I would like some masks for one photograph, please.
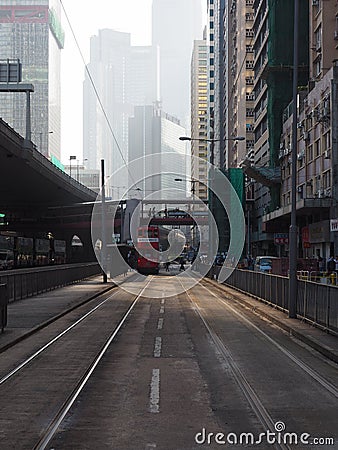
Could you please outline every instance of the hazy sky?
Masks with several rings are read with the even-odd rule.
[[[81,2],[77,0],[61,0],[66,12],[86,62],[89,62],[89,51],[90,37],[98,33],[98,29],[109,28],[119,31],[130,32],[132,37],[132,45],[151,45],[151,10],[152,0],[130,0],[126,1],[116,0],[96,0],[92,2]],[[65,17],[61,17],[66,36],[65,47],[62,51],[62,160],[66,164],[70,155],[76,155],[81,161],[82,155],[82,85],[84,77],[84,65]]]
[[[62,2],[86,62],[89,62],[89,51],[90,37],[96,34],[100,28],[108,28],[120,31],[130,32],[132,45],[151,45],[151,12],[152,0],[96,0],[92,2],[81,2],[77,0],[62,0]],[[66,36],[65,47],[62,51],[62,141],[62,162],[67,163],[70,155],[75,155],[82,162],[83,139],[82,134],[82,90],[85,68],[66,19],[63,15],[62,21]],[[201,0],[202,4],[206,4],[206,0]]]

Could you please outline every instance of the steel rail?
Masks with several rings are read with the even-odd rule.
[[[228,309],[251,327],[253,328],[263,336],[279,350],[310,376],[329,392],[338,398],[338,388],[328,381],[305,363],[298,358],[292,353],[283,346],[277,342],[266,333],[253,323],[247,318],[224,300],[214,293],[208,288],[201,283],[198,283],[212,295]]]
[[[264,429],[269,430],[274,433],[276,433],[275,422],[267,411],[252,387],[236,363],[231,353],[208,322],[203,316],[200,308],[193,299],[191,294],[187,291],[185,292],[193,306],[193,308],[203,323],[217,349],[229,365],[232,373],[238,385],[242,391],[251,408],[262,425]],[[286,444],[275,442],[274,447],[279,450],[291,450],[291,448]]]
[[[35,445],[34,450],[44,450],[53,438],[59,427],[75,401],[83,389],[93,373],[96,367],[106,352],[112,342],[134,308],[139,299],[152,280],[152,276],[147,284],[143,287],[130,306],[127,311],[101,349],[71,393],[63,404],[54,418],[49,425],[37,444]]]
[[[75,327],[87,318],[92,314],[99,308],[120,292],[121,291],[116,291],[85,314],[81,317],[75,322],[48,342],[38,350],[31,355],[31,356],[27,358],[21,363],[0,379],[0,386],[6,382],[43,352],[69,332]],[[81,303],[74,308],[73,307],[66,311],[67,312],[60,317],[62,317],[89,302],[98,298],[96,296],[95,298],[91,298]],[[49,325],[54,322],[60,318],[58,315],[55,320],[47,324]],[[102,295],[105,295],[105,291]],[[32,335],[30,333],[28,337]],[[115,286],[111,288],[112,290]]]

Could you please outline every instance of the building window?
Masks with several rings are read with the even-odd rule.
[[[314,43],[315,49],[316,51],[320,51],[322,46],[322,30],[321,26],[319,26],[314,33]]]
[[[316,140],[314,144],[315,150],[315,157],[318,157],[321,153],[321,142],[319,138],[317,141]]]
[[[326,189],[330,187],[331,187],[331,171],[329,170],[325,172],[323,172],[323,188]]]

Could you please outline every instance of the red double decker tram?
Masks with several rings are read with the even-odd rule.
[[[153,248],[158,252],[160,251],[160,231],[158,226],[142,226],[138,228],[138,234],[137,249],[138,253],[137,264],[137,268],[138,272],[145,274],[159,274],[159,257],[155,258],[150,249],[149,248],[149,244]]]
[[[150,225],[148,226],[142,226],[138,227],[138,235],[136,248],[137,252],[137,269],[140,273],[147,274],[158,274],[161,262],[161,252],[167,250],[169,246],[168,236],[171,230],[157,225]]]

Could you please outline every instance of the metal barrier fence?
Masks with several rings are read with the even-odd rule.
[[[43,292],[74,283],[80,280],[100,273],[101,269],[98,263],[83,263],[81,264],[76,264],[57,266],[48,266],[31,269],[11,270],[0,274],[0,283],[7,284],[7,291],[8,301],[11,302],[39,294]]]
[[[305,279],[298,279],[297,286],[297,317],[310,322],[313,324],[334,334],[338,334],[338,286],[331,284],[325,284],[319,283]],[[289,279],[286,277],[247,270],[235,269],[224,284],[239,290],[258,299],[275,306],[285,312],[288,312],[289,296]],[[221,267],[216,266],[209,271],[207,276],[216,280]],[[201,266],[201,270],[206,268]]]
[[[0,284],[0,324],[1,332],[3,332],[7,324],[7,303],[8,305],[7,289],[6,284]]]
[[[297,295],[297,316],[336,334],[338,333],[338,286],[327,285],[305,280],[298,280],[297,285],[298,290]],[[239,269],[235,269],[231,276],[227,279],[225,284],[245,292],[266,302],[276,306],[285,312],[288,311],[289,293],[289,279],[286,277]]]

